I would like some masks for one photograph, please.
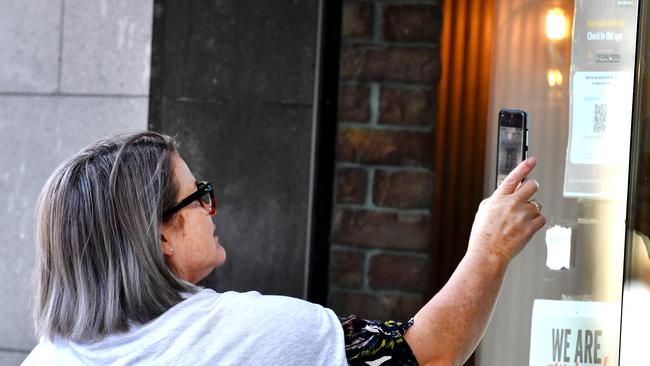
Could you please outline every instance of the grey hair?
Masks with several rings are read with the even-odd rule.
[[[115,136],[90,145],[61,164],[50,177],[42,190],[37,205],[36,222],[37,259],[34,316],[37,335],[51,338],[55,335],[74,341],[93,341],[113,333],[127,331],[131,323],[147,323],[183,300],[182,292],[195,292],[197,287],[176,277],[165,261],[161,245],[162,211],[174,205],[178,188],[171,171],[171,158],[177,151],[177,145],[171,137],[153,132],[139,132],[132,134]]]

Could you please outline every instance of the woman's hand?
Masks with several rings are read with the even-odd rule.
[[[524,178],[533,170],[536,164],[535,158],[529,158],[517,166],[506,178],[491,196],[481,202],[473,224],[468,247],[468,254],[474,254],[496,256],[502,259],[506,265],[516,254],[520,252],[533,235],[546,224],[546,220],[539,210],[539,205],[530,202],[531,198],[536,192],[539,187],[536,181],[530,180],[521,183]]]

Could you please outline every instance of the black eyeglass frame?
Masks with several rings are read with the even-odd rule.
[[[197,191],[196,191],[185,198],[168,209],[164,211],[162,215],[163,219],[168,217],[172,215],[181,209],[198,200],[202,207],[206,207],[204,201],[200,198],[206,194],[209,194],[211,207],[209,212],[212,217],[216,212],[216,201],[215,201],[213,188],[211,183],[207,181],[201,181],[196,183],[197,187]]]

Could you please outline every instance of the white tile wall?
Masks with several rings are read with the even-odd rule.
[[[124,0],[99,0],[95,1],[79,0],[65,0],[65,8],[62,61],[62,91],[69,93],[148,95],[149,86],[153,0],[136,1]]]
[[[54,92],[57,88],[59,47],[61,14],[61,0],[42,1],[34,0],[1,0],[0,5],[2,9],[0,16],[0,92]]]

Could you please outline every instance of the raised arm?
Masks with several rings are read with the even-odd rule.
[[[415,320],[404,336],[420,365],[462,365],[475,349],[484,333],[488,323],[509,262],[526,244],[535,232],[545,225],[546,219],[539,213],[538,206],[528,202],[539,187],[535,181],[520,183],[535,166],[536,161],[533,157],[522,163],[512,171],[490,198],[484,200],[480,205],[474,221],[466,254],[447,283],[415,316]]]

